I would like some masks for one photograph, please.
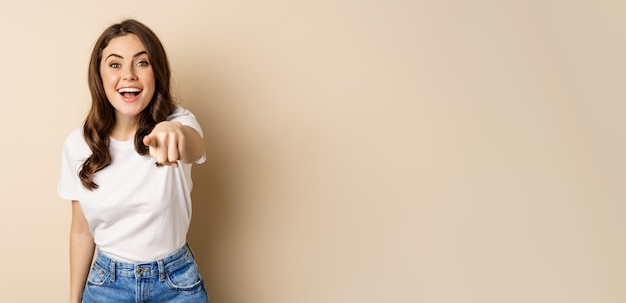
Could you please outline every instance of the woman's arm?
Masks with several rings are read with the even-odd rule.
[[[149,147],[150,155],[159,163],[167,165],[176,165],[177,160],[187,163],[193,162],[201,158],[204,152],[204,143],[202,138],[196,130],[189,126],[184,125],[179,122],[173,121],[165,121],[157,124],[151,133],[143,139],[144,144]]]
[[[72,222],[70,230],[70,303],[80,303],[82,300],[82,295],[94,254],[95,246],[93,238],[90,232],[88,224],[78,201],[72,201]]]
[[[186,145],[181,155],[180,160],[186,163],[190,163],[195,161],[201,158],[205,151],[203,138],[200,136],[196,130],[189,126],[183,125],[183,133],[186,139]]]

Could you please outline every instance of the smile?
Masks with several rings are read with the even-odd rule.
[[[127,101],[134,101],[134,100],[142,91],[143,90],[139,88],[129,87],[125,87],[117,90],[118,93]]]

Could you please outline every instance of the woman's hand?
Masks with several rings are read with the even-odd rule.
[[[164,165],[178,166],[177,160],[189,163],[194,161],[200,158],[204,151],[204,147],[201,136],[191,127],[182,125],[180,122],[172,121],[164,121],[157,124],[154,128],[151,133],[143,138],[143,143],[149,147],[149,154],[156,160],[157,166]]]
[[[178,122],[165,121],[156,125],[150,134],[143,138],[143,143],[149,147],[149,155],[155,159],[158,166],[163,165],[167,165],[178,166],[177,162],[180,158],[185,139],[182,129],[183,125]]]

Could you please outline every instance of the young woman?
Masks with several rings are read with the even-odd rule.
[[[201,129],[193,114],[175,104],[170,93],[170,68],[163,46],[152,30],[136,20],[125,20],[106,29],[97,41],[91,55],[88,76],[92,105],[83,126],[70,134],[65,142],[62,161],[62,171],[58,189],[60,197],[72,201],[72,222],[70,232],[70,302],[208,302],[207,294],[193,255],[185,240],[191,217],[191,163],[203,163],[205,155]],[[94,253],[98,254],[92,263]]]

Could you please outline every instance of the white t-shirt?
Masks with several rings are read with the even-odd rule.
[[[156,260],[164,257],[184,246],[192,212],[192,205],[190,195],[192,189],[191,164],[178,161],[178,167],[169,166],[155,167],[155,160],[148,155],[142,156],[134,150],[134,140],[120,141],[110,138],[109,150],[112,158],[111,164],[95,174],[93,180],[100,187],[91,191],[83,187],[78,176],[82,164],[92,153],[82,135],[82,129],[77,129],[67,137],[63,152],[61,177],[58,186],[58,192],[61,199],[78,200],[96,244],[102,252],[114,258],[128,262],[143,262]],[[202,136],[202,131],[193,114],[185,109],[178,107],[166,120],[176,121],[193,128]],[[203,163],[205,159],[204,155],[195,163]]]

